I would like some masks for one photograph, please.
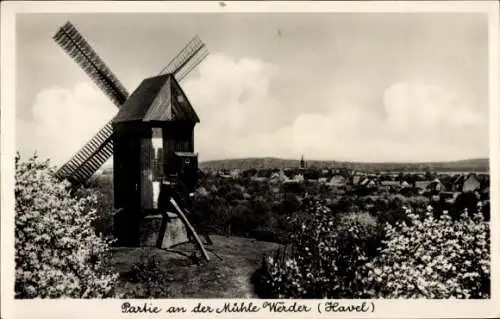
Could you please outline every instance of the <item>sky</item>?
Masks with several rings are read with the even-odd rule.
[[[306,159],[376,162],[405,162],[440,161],[488,157],[488,23],[486,15],[477,13],[213,13],[95,14],[34,14],[18,15],[16,23],[16,145],[21,154],[28,156],[36,150],[40,156],[50,158],[55,164],[62,164],[117,113],[117,109],[68,55],[50,37],[69,19],[131,93],[144,78],[156,75],[196,33],[207,44],[210,54],[181,84],[201,120],[195,130],[195,149],[201,160],[250,157],[300,158],[303,153]]]

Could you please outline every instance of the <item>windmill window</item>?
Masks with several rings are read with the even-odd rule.
[[[152,156],[153,180],[156,181],[161,181],[163,177],[164,154],[163,153],[163,137],[162,139],[163,134],[162,129],[155,126],[152,130],[152,137],[151,142],[152,152]]]
[[[188,164],[190,164],[191,160],[190,162],[190,159],[185,159],[185,163]]]
[[[155,156],[153,160],[153,170],[154,168],[153,175],[153,180],[157,181],[161,181],[163,179],[164,171],[163,173],[164,161],[164,157],[163,150],[164,149],[160,148],[155,152]]]
[[[181,103],[184,102],[184,97],[183,96],[179,94],[178,96],[177,94],[177,102]]]

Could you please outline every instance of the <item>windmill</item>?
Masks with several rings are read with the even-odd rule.
[[[206,46],[197,35],[184,47],[158,75],[145,79],[131,95],[72,24],[68,21],[56,33],[52,39],[76,62],[119,109],[118,114],[104,125],[72,158],[58,169],[55,175],[62,180],[67,179],[74,187],[83,184],[113,155],[113,168],[115,213],[115,229],[118,228],[117,236],[119,241],[125,242],[129,245],[138,245],[138,226],[146,215],[159,211],[164,216],[158,236],[157,245],[161,245],[168,219],[165,209],[173,210],[183,221],[191,237],[195,239],[205,259],[209,259],[201,241],[186,216],[189,199],[186,195],[195,188],[198,165],[197,155],[194,151],[193,129],[199,119],[179,84],[208,54]]]

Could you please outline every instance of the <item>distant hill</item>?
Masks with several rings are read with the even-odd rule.
[[[326,168],[345,168],[365,171],[370,170],[405,171],[454,171],[489,172],[489,159],[468,159],[463,160],[444,162],[412,163],[375,163],[353,162],[329,161],[322,161],[314,160],[306,161],[307,167]],[[207,161],[200,163],[200,168],[205,170],[236,169],[244,169],[256,168],[263,169],[276,168],[281,169],[298,167],[300,161],[296,159],[285,159],[266,157],[264,158],[251,158],[231,159]]]

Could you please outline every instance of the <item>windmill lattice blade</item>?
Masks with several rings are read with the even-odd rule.
[[[196,67],[209,55],[208,48],[204,47],[183,66],[179,71],[175,73],[175,77],[178,82],[182,80]]]
[[[105,94],[112,100],[115,105],[119,106],[124,103],[128,97],[128,93],[126,89],[87,42],[74,26],[68,21],[64,26],[60,28],[53,38],[57,44],[73,58]]]
[[[74,184],[81,184],[93,175],[111,156],[113,151],[112,130],[111,121],[110,121],[90,140],[66,163],[55,173],[56,177],[60,179],[67,179]]]
[[[160,75],[165,74],[175,74],[173,75],[182,74],[182,79],[197,65],[208,55],[208,53],[205,45],[201,40],[197,34],[193,39],[191,39],[188,43],[174,58],[160,73]],[[193,62],[195,63],[193,66]]]

